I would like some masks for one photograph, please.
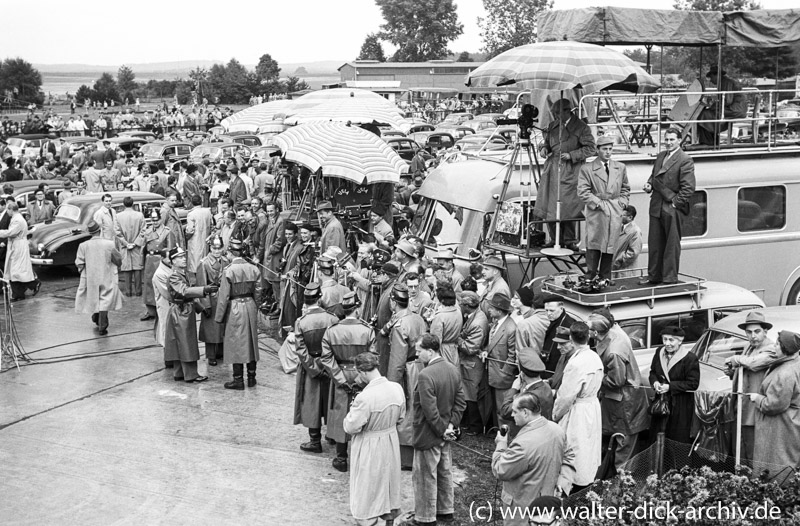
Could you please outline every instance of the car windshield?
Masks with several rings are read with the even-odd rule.
[[[77,206],[65,203],[58,207],[56,214],[56,219],[64,219],[76,222],[79,220],[81,213],[81,209]]]
[[[423,198],[412,222],[411,233],[424,239],[426,245],[433,246],[446,244],[456,247],[456,254],[465,255],[469,247],[478,247],[483,231],[483,215],[477,211],[438,201]]]
[[[140,152],[144,154],[147,157],[160,157],[162,149],[162,145],[152,144],[145,144],[140,148]]]
[[[208,155],[213,158],[217,157],[220,152],[220,148],[216,147],[208,146],[199,146],[193,150],[191,156],[194,158],[204,157],[202,156]]]
[[[725,369],[725,359],[736,354],[740,354],[747,347],[748,342],[744,337],[711,329],[706,331],[694,346],[693,351],[698,357],[700,361],[720,369]]]

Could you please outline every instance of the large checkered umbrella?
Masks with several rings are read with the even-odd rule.
[[[524,89],[534,89],[555,91],[568,90],[578,87],[583,89],[585,95],[606,89],[636,92],[654,92],[660,85],[658,81],[632,60],[621,53],[602,46],[568,41],[556,41],[524,45],[507,51],[490,60],[467,75],[465,82],[467,86],[486,87],[512,85]]]
[[[387,143],[371,132],[355,126],[337,122],[316,122],[296,126],[274,137],[273,144],[281,149],[286,159],[300,164],[315,172],[321,168],[323,176],[332,176],[347,179],[358,184],[381,182],[399,182],[400,174],[408,171],[408,165]]]

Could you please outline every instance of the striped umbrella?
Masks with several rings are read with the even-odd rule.
[[[320,104],[298,111],[285,120],[287,124],[296,124],[327,121],[348,122],[356,124],[365,124],[388,125],[403,132],[407,132],[411,125],[396,106],[380,96],[376,99],[372,98],[361,98],[351,97],[331,99]]]
[[[408,171],[408,165],[389,145],[374,134],[361,128],[336,122],[319,122],[299,125],[275,136],[272,142],[281,149],[286,159],[303,165],[315,172],[321,168],[324,176],[340,177],[359,184],[381,182],[399,182],[399,175]]]
[[[276,115],[286,115],[290,106],[293,101],[287,100],[275,100],[252,106],[244,109],[222,120],[220,124],[228,131],[249,131],[256,132],[263,125],[274,122]]]
[[[353,88],[333,88],[331,89],[323,89],[309,93],[291,101],[289,114],[293,114],[332,100],[351,98],[375,100],[387,104],[389,104],[385,98],[378,94],[369,90]]]
[[[569,90],[580,86],[587,95],[604,89],[647,92],[655,91],[661,84],[633,61],[621,53],[602,46],[568,41],[557,41],[523,45],[505,52],[490,60],[467,75],[465,82],[467,86],[482,87],[502,86],[512,84],[523,89]]]

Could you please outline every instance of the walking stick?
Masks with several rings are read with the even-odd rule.
[[[741,441],[742,427],[741,429],[742,421],[742,404],[745,402],[742,396],[737,401],[736,430],[735,462],[735,466],[738,470],[741,464]],[[742,394],[743,384],[743,371],[740,365],[738,373],[736,392]]]

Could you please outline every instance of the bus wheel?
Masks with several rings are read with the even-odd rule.
[[[785,304],[788,305],[800,305],[800,279],[794,283],[789,292],[787,296]]]

